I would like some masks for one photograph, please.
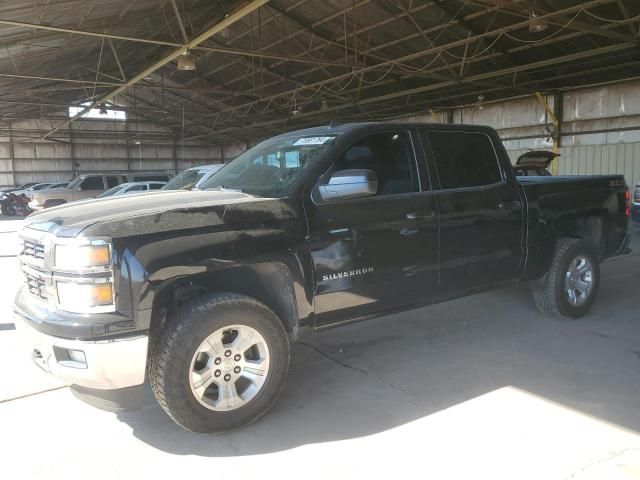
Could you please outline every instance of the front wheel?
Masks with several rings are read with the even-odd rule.
[[[185,429],[196,432],[220,432],[236,428],[256,420],[272,406],[283,387],[289,364],[289,345],[287,335],[278,317],[265,305],[247,296],[227,293],[205,295],[180,308],[153,344],[150,356],[149,376],[153,392],[161,406],[170,417]]]
[[[548,316],[559,318],[580,318],[586,314],[595,300],[599,284],[600,274],[598,258],[588,243],[583,240],[572,238],[561,238],[558,243],[551,266],[547,274],[534,286],[533,295],[534,301],[541,312]]]

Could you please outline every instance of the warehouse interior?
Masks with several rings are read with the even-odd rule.
[[[5,478],[128,478],[193,476],[327,479],[396,477],[521,479],[640,480],[640,334],[638,308],[640,286],[640,0],[0,0],[0,202],[23,202],[23,209],[0,214],[0,442]],[[42,370],[42,352],[20,337],[16,292],[36,282],[36,293],[49,304],[31,310],[62,326],[65,314],[86,331],[108,331],[102,322],[129,293],[133,313],[135,287],[152,298],[150,284],[180,277],[183,297],[161,288],[145,308],[150,323],[144,337],[158,332],[203,290],[186,278],[233,266],[239,252],[248,250],[266,264],[270,258],[251,240],[260,239],[286,263],[290,254],[313,285],[309,294],[300,275],[281,283],[271,265],[243,264],[241,271],[214,278],[210,285],[233,296],[247,277],[274,298],[291,293],[292,318],[297,318],[295,299],[307,295],[312,319],[321,276],[316,269],[312,221],[327,219],[327,248],[317,256],[335,271],[337,291],[363,272],[384,272],[380,264],[413,248],[435,262],[397,266],[403,279],[435,273],[440,288],[444,246],[467,259],[448,259],[466,281],[474,261],[506,259],[505,247],[473,254],[476,243],[497,244],[511,232],[521,274],[560,233],[550,226],[556,209],[574,216],[570,225],[586,237],[620,242],[613,255],[594,260],[596,300],[586,316],[570,319],[545,316],[531,294],[561,261],[550,262],[542,277],[504,284],[412,310],[396,309],[336,328],[315,327],[298,338],[296,327],[285,333],[290,351],[287,380],[268,413],[251,424],[213,435],[182,430],[149,386],[149,365],[145,365],[145,406],[137,411],[103,411],[83,402],[67,381]],[[195,182],[161,192],[145,192],[123,199],[92,199],[113,190],[108,176],[128,185],[149,174],[175,179],[191,169],[227,164],[274,135],[306,128],[365,122],[423,123],[485,126],[495,129],[513,165],[526,152],[543,150],[559,154],[539,179],[513,177],[503,151],[491,150],[512,181],[443,188],[432,151],[413,149],[415,171],[426,180],[405,196],[436,204],[430,216],[404,212],[368,229],[382,203],[316,215],[314,195],[293,199],[310,206],[299,219],[292,204],[242,209],[276,199],[220,184],[201,192]],[[105,310],[56,312],[60,284],[111,285]],[[65,183],[93,173],[101,190],[52,204],[34,202],[42,194],[14,188],[29,183]],[[625,175],[591,180],[609,194],[593,218],[580,219],[580,208],[597,195],[574,184],[561,193],[563,176]],[[73,263],[89,244],[109,257],[95,269],[56,269],[58,247]],[[365,266],[348,248],[364,244],[371,233],[383,232],[372,244],[381,254]],[[28,247],[47,269],[47,284],[21,263]],[[125,314],[121,324],[94,344],[119,343],[134,323]],[[491,193],[493,186],[508,184],[522,195],[512,203]],[[346,294],[345,306],[376,301],[355,290]],[[441,191],[451,195],[452,215],[441,221]],[[454,199],[452,192],[483,194],[482,201]],[[405,249],[382,245],[391,237],[409,242]],[[357,221],[338,225],[344,212],[357,212]],[[405,294],[389,280],[382,294]],[[300,234],[304,240],[292,248],[282,240]],[[30,225],[36,231],[41,244],[23,236]],[[540,230],[549,236],[530,241],[529,234]],[[162,350],[150,342],[147,360]],[[552,186],[547,197],[534,181]],[[525,190],[543,198],[529,202]],[[194,248],[180,258],[184,244]],[[486,278],[494,271],[476,268]]]
[[[335,122],[416,119],[427,121],[488,124],[497,128],[512,154],[557,142],[562,154],[558,172],[569,173],[610,171],[611,164],[633,182],[640,180],[638,153],[639,83],[638,17],[640,5],[633,0],[551,1],[459,0],[409,1],[367,0],[216,2],[190,0],[78,1],[27,2],[7,0],[0,7],[0,86],[1,90],[0,185],[11,185],[32,181],[65,181],[77,162],[81,171],[155,169],[173,172],[196,164],[226,162],[263,138],[289,130]]]

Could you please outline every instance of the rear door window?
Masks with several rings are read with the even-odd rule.
[[[495,150],[489,136],[480,132],[422,131],[427,134],[427,138],[432,150],[440,181],[440,189],[448,189],[476,187],[498,183],[503,180]]]

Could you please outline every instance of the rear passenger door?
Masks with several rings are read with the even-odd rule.
[[[437,204],[440,217],[440,263],[441,287],[444,295],[453,295],[518,278],[523,257],[523,204],[513,176],[504,171],[492,139],[487,132],[478,130],[439,130],[433,127],[423,127],[420,132],[438,179]]]

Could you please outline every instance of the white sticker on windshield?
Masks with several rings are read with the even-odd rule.
[[[321,145],[334,138],[333,136],[325,136],[323,137],[304,137],[299,139],[293,144],[294,146],[307,145]]]

